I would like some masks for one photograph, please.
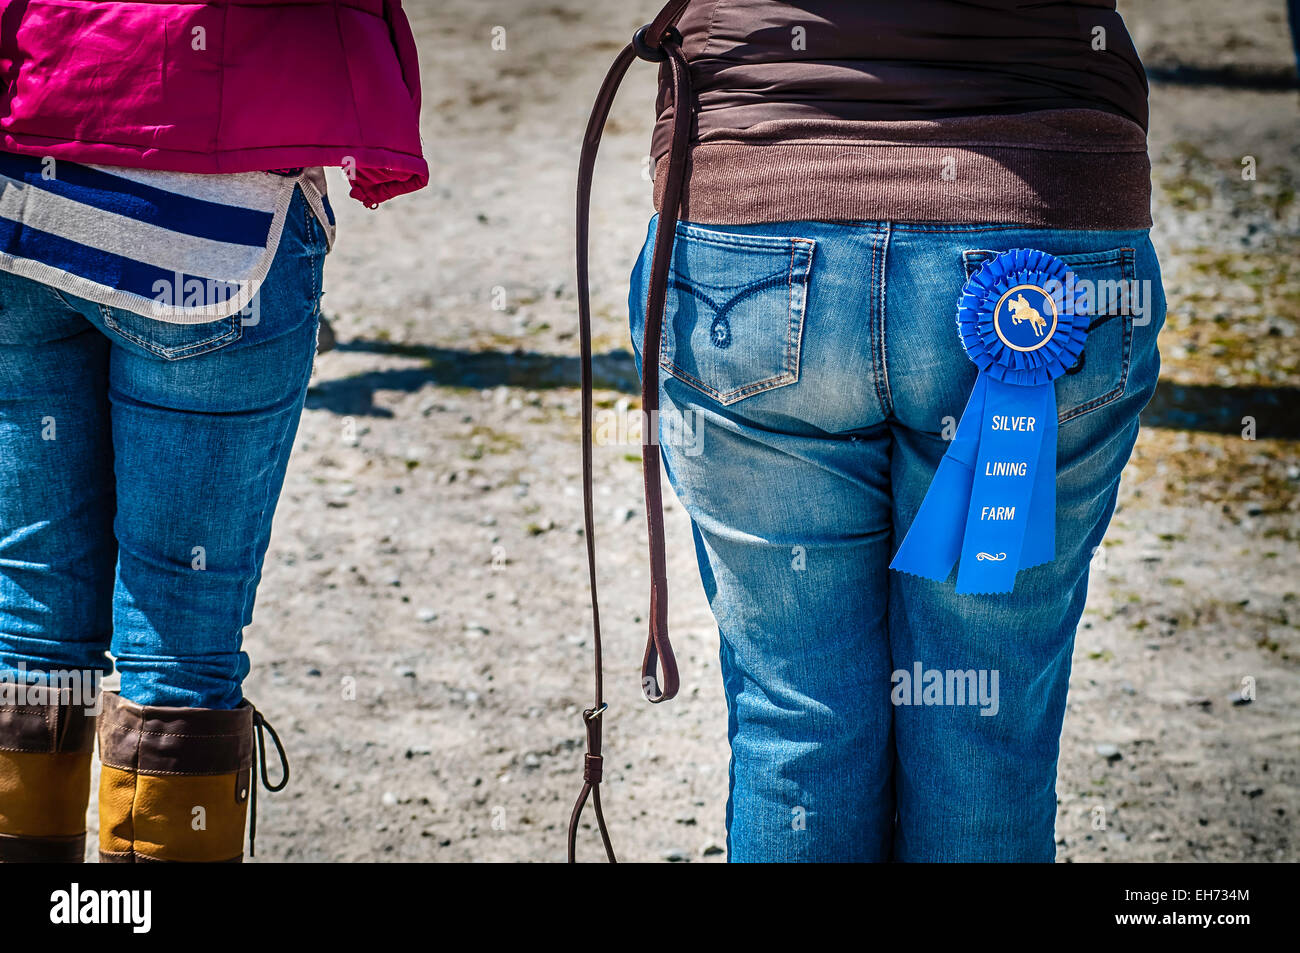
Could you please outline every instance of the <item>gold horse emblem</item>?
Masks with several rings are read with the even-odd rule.
[[[1046,329],[1047,324],[1046,320],[1025,298],[1022,294],[1018,294],[1010,302],[1012,324],[1019,324],[1025,321],[1029,321],[1036,337],[1041,337]]]

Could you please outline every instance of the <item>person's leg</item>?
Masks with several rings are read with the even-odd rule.
[[[106,698],[100,727],[100,860],[220,861],[240,858],[250,779],[254,710],[243,700],[241,683],[249,668],[241,637],[250,619],[277,503],[312,368],[325,241],[300,194],[293,200],[274,262],[259,293],[254,315],[192,325],[171,324],[83,301],[85,312],[112,340],[108,383],[117,489],[115,531],[119,552],[113,601],[112,651],[121,675],[120,694]],[[205,824],[192,823],[201,805]]]
[[[114,498],[111,439],[106,390],[109,343],[50,287],[7,273],[0,273],[0,816],[0,860],[81,860],[83,851],[94,718],[94,690],[107,665],[115,545],[112,533]]]
[[[668,477],[693,522],[701,578],[719,627],[732,756],[727,816],[730,861],[860,861],[888,859],[892,821],[889,666],[885,619],[890,532],[887,442],[875,386],[879,357],[874,276],[883,263],[880,232],[870,228],[800,223],[787,225],[708,228],[679,226],[663,351],[661,441]],[[631,283],[632,338],[640,350],[649,245]]]
[[[897,226],[890,246],[886,319],[894,442],[892,463],[896,541],[903,538],[924,497],[976,376],[953,325],[959,288],[988,253],[1029,246],[1063,257],[1078,277],[1095,282],[1139,280],[1149,292],[1132,301],[1143,314],[1125,314],[1121,303],[1098,307],[1080,366],[1056,383],[1059,431],[1055,561],[1021,572],[1010,595],[957,595],[952,579],[940,582],[892,572],[888,617],[894,664],[901,674],[895,709],[898,817],[895,857],[903,861],[1051,861],[1054,856],[1056,766],[1075,630],[1086,598],[1089,563],[1113,512],[1120,473],[1136,439],[1139,412],[1154,392],[1159,363],[1155,340],[1165,312],[1157,262],[1144,233],[960,229],[936,230]],[[928,672],[942,673],[943,690],[926,692]]]
[[[51,288],[22,277],[0,272],[0,672],[7,678],[63,670],[105,670],[111,623],[110,613],[115,544],[112,533],[114,498],[111,433],[107,399],[108,341]]]
[[[238,707],[249,660],[242,650],[242,629],[249,624],[275,510],[304,401],[313,361],[324,246],[300,196],[292,205],[275,261],[259,294],[257,321],[239,317],[203,325],[171,325],[120,311],[104,309],[100,317],[114,343],[109,383],[118,492],[115,531],[119,546],[111,641],[125,699],[144,705],[229,709]],[[223,327],[238,334],[224,343]]]

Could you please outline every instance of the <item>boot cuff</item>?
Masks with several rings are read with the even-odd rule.
[[[101,762],[106,765],[143,774],[215,775],[245,772],[251,767],[253,738],[253,707],[246,701],[237,709],[226,710],[145,706],[134,703],[115,693],[104,693],[99,729]]]
[[[88,752],[92,749],[95,735],[95,715],[82,705],[52,703],[40,704],[0,705],[0,750],[29,753],[55,753]]]

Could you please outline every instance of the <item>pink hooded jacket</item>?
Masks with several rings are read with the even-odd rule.
[[[176,2],[100,0],[0,0],[0,151],[119,166],[205,173],[228,173],[323,165],[342,167],[352,181],[351,195],[370,206],[424,186],[429,178],[419,139],[420,78],[413,37],[399,0],[227,0]]]

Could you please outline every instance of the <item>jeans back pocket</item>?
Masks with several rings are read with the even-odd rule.
[[[662,332],[660,364],[669,374],[723,404],[729,404],[798,381],[803,327],[815,243],[812,239],[741,235],[678,223]]]
[[[1087,293],[1090,315],[1088,336],[1081,357],[1055,383],[1059,422],[1064,422],[1117,400],[1125,393],[1131,358],[1133,328],[1136,249],[1123,247],[1099,252],[1055,255],[1066,264]],[[1000,252],[980,249],[963,252],[967,279],[986,261],[997,256]]]
[[[127,310],[100,305],[99,312],[105,329],[120,339],[153,356],[172,361],[198,356],[227,346],[239,340],[243,332],[242,315],[238,313],[214,321],[199,323],[179,323],[143,316]]]

